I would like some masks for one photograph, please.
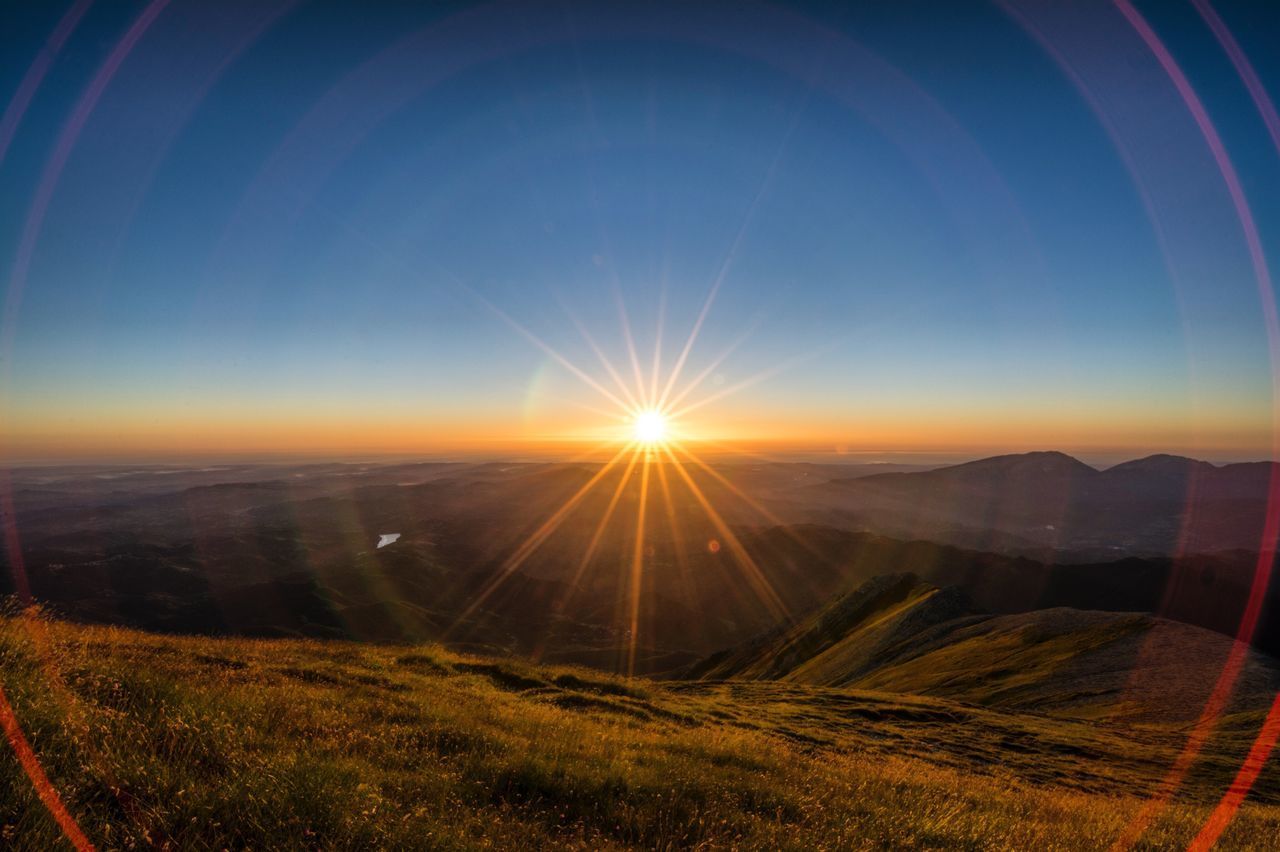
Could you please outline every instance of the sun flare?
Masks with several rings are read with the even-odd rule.
[[[668,435],[668,423],[666,415],[658,410],[650,409],[638,412],[633,421],[633,431],[635,440],[644,445],[653,446],[665,443]]]
[[[604,372],[600,376],[569,358],[493,304],[480,300],[500,319],[601,398],[593,405],[582,405],[599,418],[597,427],[582,432],[602,441],[591,452],[608,458],[518,545],[453,622],[450,632],[468,620],[575,514],[587,506],[603,506],[573,575],[555,606],[559,618],[581,585],[589,585],[587,572],[605,562],[601,551],[611,525],[634,524],[625,604],[618,612],[620,667],[629,677],[635,673],[643,626],[641,600],[655,554],[654,536],[682,548],[679,508],[692,505],[714,530],[710,552],[724,550],[744,587],[780,622],[791,618],[787,606],[712,501],[711,492],[718,501],[728,495],[739,499],[775,527],[785,523],[697,456],[698,446],[709,441],[705,421],[689,419],[690,414],[780,372],[785,363],[719,388],[706,386],[717,370],[737,344],[715,356],[693,376],[683,375],[718,288],[712,285],[678,355],[668,363],[662,357],[663,316],[659,317],[649,371],[642,364],[626,312],[620,301],[621,335],[635,382],[629,381],[572,312],[569,316]],[[633,496],[632,518],[622,518],[623,496]],[[611,490],[608,499],[588,501],[591,492]]]

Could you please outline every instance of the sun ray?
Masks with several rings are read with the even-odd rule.
[[[709,291],[706,297],[688,337],[678,356],[658,401],[660,407],[664,405],[665,401],[669,396],[681,373],[713,303],[723,278],[718,276]]]
[[[564,459],[565,462],[573,464],[588,462],[598,462],[601,453],[608,450],[611,450],[619,446],[619,442],[615,439],[601,442],[593,445],[588,449]],[[619,451],[619,456],[624,452],[633,444],[629,443]]]
[[[789,370],[826,352],[837,343],[833,342],[808,353],[791,358],[681,408],[670,412],[668,416],[674,419],[685,416],[703,407]]]
[[[754,219],[757,210],[776,173],[787,145],[809,100],[806,94],[780,141],[772,159],[747,209],[731,244],[719,268],[688,338],[674,367],[657,405],[663,407],[678,379],[716,297],[737,255],[744,237]]]
[[[556,401],[593,414],[607,420],[611,420],[621,423],[625,423],[629,421],[630,417],[628,412],[622,411],[609,411],[574,400],[556,400]]]
[[[622,424],[630,422],[633,418],[629,411],[616,409],[610,410],[575,399],[568,398],[546,393],[538,392],[536,398],[544,402],[579,410],[590,414],[594,417]],[[617,440],[607,442],[606,446],[616,446]]]
[[[823,556],[812,542],[797,533],[792,526],[766,507],[751,497],[745,492],[687,448],[677,444],[674,448],[754,510],[811,554],[819,557]]]
[[[631,408],[637,410],[641,408],[642,404],[625,382],[611,361],[577,316],[567,306],[561,303],[570,320],[593,352],[617,387],[629,403]]]
[[[634,445],[628,444],[618,452],[533,533],[526,540],[513,554],[506,559],[495,575],[490,579],[467,607],[460,613],[447,632],[446,636],[478,609],[560,525],[578,504]]]
[[[531,653],[534,660],[541,660],[555,622],[567,609],[597,551],[640,455],[640,450],[637,448],[632,451],[631,457],[616,486],[604,511],[598,521],[589,543],[578,563],[572,576],[561,594],[552,605],[551,617],[548,622],[548,634]]]
[[[770,522],[778,526],[786,526],[785,522],[769,509],[761,504],[724,476],[699,458],[687,448],[677,444],[673,448],[719,483]]]
[[[659,463],[655,465],[666,508],[667,524],[670,531],[673,551],[675,556],[684,604],[691,605],[697,601],[696,589],[693,584],[683,531],[678,518],[666,469],[667,464]],[[702,629],[703,623],[699,620],[696,626]]]
[[[664,398],[660,402],[661,407],[668,410],[673,409],[708,378],[733,352],[752,335],[762,321],[762,316],[757,316],[741,334],[706,367],[695,376],[675,397],[668,400]]]
[[[619,315],[619,319],[624,340],[636,383],[636,393],[641,400],[645,408],[652,407],[652,400],[645,395],[645,383],[631,328],[630,322],[624,299],[620,288],[615,282],[614,291],[614,297]]]
[[[658,395],[658,386],[661,364],[667,294],[665,275],[665,270],[662,288],[659,293],[659,299],[655,337],[650,375],[650,382],[648,399],[651,405],[657,405]]]
[[[753,590],[775,618],[781,621],[790,619],[789,610],[768,581],[759,567],[745,549],[737,537],[710,503],[688,472],[674,454],[669,446],[662,446],[663,450],[686,485],[747,575],[747,580]]]
[[[567,358],[479,294],[471,291],[472,295],[518,333],[560,364],[578,378],[619,407],[625,410],[628,408],[627,404]]]
[[[640,600],[643,578],[643,561],[645,554],[645,529],[648,488],[652,451],[645,450],[641,475],[640,491],[637,511],[636,530],[629,586],[629,642],[627,662],[627,677],[634,676],[639,627]]]
[[[642,451],[636,447],[603,513],[564,593],[555,606],[554,614],[558,615],[564,611],[582,579],[600,544],[608,524],[614,513]]]

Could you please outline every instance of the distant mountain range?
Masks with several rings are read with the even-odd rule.
[[[1260,549],[1267,497],[1279,467],[1271,461],[1218,465],[1179,456],[1155,455],[1099,470],[1060,452],[1036,452],[994,457],[933,470],[830,479],[793,495],[791,515],[837,526],[870,529],[899,537],[928,539],[998,552],[1017,553],[1061,561],[1064,555],[1079,560],[1107,559],[1118,555],[1167,555]]]
[[[1146,612],[1234,636],[1256,571],[1260,523],[1272,464],[1215,466],[1175,457],[1154,457],[1099,471],[1059,453],[1034,453],[923,471],[864,466],[739,462],[686,471],[741,545],[735,549],[669,465],[652,471],[633,636],[629,609],[640,490],[638,470],[613,469],[585,494],[557,528],[515,564],[510,561],[566,503],[597,477],[599,464],[327,464],[215,466],[208,468],[33,468],[11,471],[13,516],[1,519],[13,533],[0,553],[0,593],[18,591],[20,576],[37,600],[74,619],[183,633],[334,637],[386,642],[446,639],[456,647],[618,669],[634,641],[636,672],[668,671],[813,611],[837,595],[880,574],[910,572],[939,587],[956,586],[980,611],[1008,616],[1046,608]],[[1254,641],[1260,649],[1280,654],[1280,584],[1272,584]],[[777,599],[766,605],[766,585]]]

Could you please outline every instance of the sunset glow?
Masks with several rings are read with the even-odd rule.
[[[651,409],[639,412],[635,417],[633,427],[635,439],[642,444],[649,446],[659,445],[666,441],[668,430],[668,424],[666,415],[660,411]]]
[[[1280,1],[1190,0],[844,2],[505,0],[359,4],[345,0],[57,0],[7,4],[0,78],[0,744],[5,848],[487,848],[491,849],[1274,848],[1280,819],[1280,57]]]
[[[155,102],[153,67],[183,67],[189,45],[154,33],[140,37],[132,61],[89,68],[60,95],[72,123],[30,113],[0,165],[15,180],[5,261],[11,291],[0,336],[0,452],[11,460],[199,457],[209,455],[513,452],[635,435],[634,411],[659,406],[681,436],[829,455],[917,452],[968,454],[1052,446],[1083,453],[1173,452],[1233,461],[1272,455],[1274,384],[1253,255],[1275,254],[1269,232],[1253,237],[1210,225],[1244,220],[1191,113],[1151,134],[1141,111],[1119,109],[1099,122],[1068,76],[1047,64],[999,110],[984,107],[993,90],[910,82],[929,67],[878,73],[855,64],[809,83],[812,57],[794,47],[826,29],[771,11],[765,31],[791,37],[761,40],[733,29],[709,52],[692,8],[664,22],[662,39],[628,37],[626,22],[604,7],[587,15],[588,53],[565,65],[559,19],[515,26],[492,10],[459,20],[455,39],[404,11],[403,40],[336,67],[312,89],[275,91],[282,125],[249,121],[258,91],[232,74],[250,37],[217,45]],[[275,25],[327,40],[290,18],[272,19],[274,1],[241,12],[244,34]],[[501,61],[476,48],[489,26],[517,38]],[[1246,110],[1212,103],[1206,114],[1232,116],[1216,136],[1238,139]],[[164,12],[187,34],[207,30],[202,9]],[[175,147],[185,128],[209,123],[228,135]],[[1103,73],[1088,46],[1077,46],[1081,86]],[[444,74],[428,59],[459,43],[454,69]],[[832,56],[861,57],[860,46],[840,35]],[[1036,50],[1015,25],[998,44]],[[1255,173],[1269,141],[1233,168]],[[616,399],[607,399],[565,367],[567,361]],[[594,76],[611,82],[595,97],[580,86]],[[120,140],[144,136],[121,164]],[[228,138],[245,159],[226,160]],[[1276,197],[1269,186],[1240,197]]]

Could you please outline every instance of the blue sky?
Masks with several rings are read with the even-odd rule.
[[[979,451],[1046,444],[1083,452],[1173,450],[1225,458],[1270,455],[1272,379],[1256,281],[1238,222],[1206,144],[1152,57],[1109,4],[1082,4],[1075,24],[1098,46],[1096,57],[1062,23],[1023,9],[1090,82],[1133,149],[1123,152],[1060,65],[1003,8],[985,3],[826,5],[605,4],[417,5],[173,3],[147,27],[101,93],[60,171],[49,167],[77,103],[147,4],[93,2],[52,61],[0,162],[0,265],[13,270],[43,182],[53,188],[9,315],[4,396],[15,452],[41,453],[40,434],[58,433],[67,447],[110,455],[142,420],[175,432],[215,408],[230,420],[381,417],[424,423],[424,435],[483,421],[515,440],[561,433],[574,402],[601,403],[487,308],[491,303],[576,362],[600,372],[561,304],[575,312],[620,366],[627,360],[615,303],[622,297],[646,366],[665,304],[664,363],[672,363],[714,280],[723,281],[688,366],[693,374],[748,328],[754,331],[713,377],[724,385],[795,362],[705,412],[743,435],[890,451],[895,422],[936,450]],[[1138,5],[1202,98],[1241,179],[1268,257],[1280,256],[1280,157],[1232,65],[1190,3]],[[68,5],[7,4],[0,87],[9,103]],[[1215,4],[1270,91],[1280,82],[1273,44],[1280,29],[1263,4]],[[1121,153],[1157,184],[1153,217]],[[993,418],[1022,430],[975,438]]]

